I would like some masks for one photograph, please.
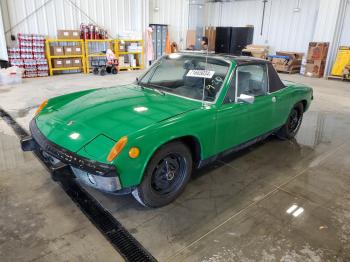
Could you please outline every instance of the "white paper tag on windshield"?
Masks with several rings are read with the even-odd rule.
[[[207,78],[212,78],[215,73],[215,71],[203,70],[189,70],[189,71],[186,76],[188,77],[192,77]]]

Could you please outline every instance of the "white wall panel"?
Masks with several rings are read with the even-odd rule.
[[[222,3],[209,3],[205,4],[205,25],[210,26],[221,26],[221,17],[222,7]]]
[[[268,18],[269,19],[268,30],[266,37],[267,43],[273,47],[274,51],[279,50],[295,51],[306,52],[308,47],[308,43],[313,40],[313,36],[317,19],[317,15],[319,6],[319,0],[300,0],[300,12],[293,12],[297,5],[297,1],[278,0],[274,0],[270,2]]]
[[[4,28],[3,22],[2,11],[0,7],[0,60],[4,60],[6,61],[8,60],[7,51],[6,43],[5,39]]]
[[[331,0],[333,1],[325,0],[320,0],[320,3],[318,13],[318,19],[317,19],[315,31],[313,39],[315,41],[320,41],[331,42],[333,38],[336,24],[338,15],[339,7],[341,0]]]
[[[5,24],[5,32],[8,43],[10,43],[10,35],[20,33],[37,33],[55,37],[58,29],[78,29],[82,22],[87,23],[92,22],[106,29],[112,37],[117,37],[117,35],[126,31],[134,31],[143,32],[148,21],[145,20],[145,10],[148,9],[148,0],[0,0],[1,8],[6,14],[4,18]],[[31,15],[32,11],[35,14]]]
[[[188,16],[189,4],[188,0],[150,0],[150,23],[167,24],[169,25],[169,30],[170,40],[177,42],[180,48],[185,47],[186,39],[186,35],[188,27]],[[159,8],[157,12],[155,9],[156,7]]]
[[[345,46],[350,46],[350,0],[348,0],[347,3],[345,13],[344,23],[342,29],[342,31],[340,39],[340,45]]]
[[[207,3],[206,10],[207,17],[206,21],[208,25],[219,26],[239,26],[254,25],[254,43],[270,45],[271,52],[275,52],[276,50],[297,51],[305,52],[307,48],[307,43],[312,40],[313,33],[314,33],[317,16],[317,12],[320,0],[300,0],[300,12],[292,12],[297,5],[297,0],[269,0],[266,6],[263,34],[260,34],[263,8],[263,4],[261,0],[249,0],[247,1],[236,1],[228,3]]]

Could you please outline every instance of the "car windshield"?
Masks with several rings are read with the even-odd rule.
[[[171,54],[160,59],[141,79],[138,84],[142,86],[171,93],[196,100],[214,101],[221,88],[229,68],[229,63],[220,59],[201,56],[187,55]]]

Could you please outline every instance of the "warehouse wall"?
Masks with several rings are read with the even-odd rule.
[[[239,26],[254,25],[254,43],[261,44],[265,44],[271,46],[271,52],[278,50],[295,51],[306,52],[308,42],[312,40],[315,28],[315,24],[317,19],[317,12],[320,0],[300,0],[300,12],[292,12],[297,5],[297,1],[281,0],[271,0],[267,2],[266,7],[263,31],[261,35],[261,28],[263,8],[263,4],[261,0],[252,0],[250,1],[240,1],[225,3],[210,3],[206,5],[207,20],[206,24],[216,26]]]
[[[334,35],[335,28],[338,15],[338,8],[341,1],[342,0],[331,0],[333,1],[325,0],[320,0],[320,2],[318,12],[318,17],[315,30],[315,35],[314,33],[313,40],[316,41],[328,41],[328,42],[332,41],[332,39]]]
[[[0,9],[0,60],[4,60],[6,61],[8,60],[7,51],[6,43],[5,38],[3,22],[2,15],[1,7]]]
[[[350,0],[348,0],[347,3],[345,13],[344,23],[343,26],[340,39],[340,45],[346,46],[350,46]]]
[[[120,33],[127,31],[134,31],[143,32],[148,21],[148,0],[53,0],[0,0],[1,7],[3,11],[6,36],[7,42],[11,44],[10,37],[11,34],[24,33],[38,33],[54,37],[56,36],[57,29],[78,29],[82,22],[87,23],[91,22],[99,25],[107,30],[111,37],[115,37]]]
[[[180,48],[184,48],[186,41],[186,34],[188,27],[188,20],[189,4],[188,0],[149,0],[150,12],[150,17],[149,19],[150,23],[169,24],[169,30],[170,40],[177,42]]]

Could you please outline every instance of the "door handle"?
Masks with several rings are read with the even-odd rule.
[[[272,102],[275,103],[277,99],[276,99],[275,95],[273,98],[272,96]]]

